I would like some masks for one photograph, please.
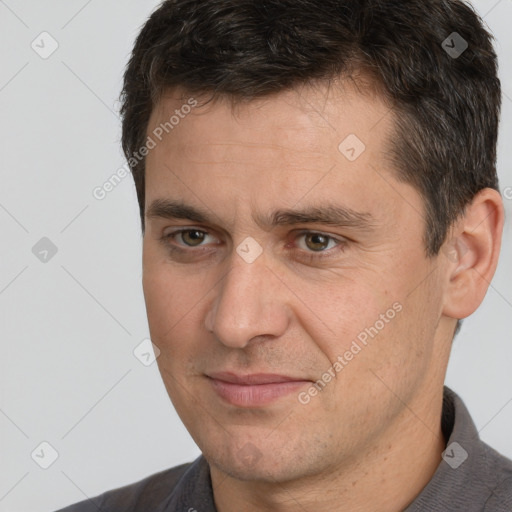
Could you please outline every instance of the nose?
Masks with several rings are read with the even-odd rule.
[[[283,284],[266,265],[264,255],[260,256],[255,262],[247,263],[235,251],[230,259],[230,265],[225,275],[215,290],[216,294],[205,318],[205,325],[208,331],[213,333],[218,341],[231,348],[244,348],[253,338],[261,336],[279,337],[285,332],[289,322],[289,310],[286,303],[286,290]]]

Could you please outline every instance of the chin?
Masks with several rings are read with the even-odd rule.
[[[211,448],[202,450],[204,456],[210,464],[214,466],[220,471],[238,480],[245,481],[257,481],[263,483],[282,483],[293,480],[315,473],[314,468],[309,465],[302,449],[283,450],[282,448],[285,443],[271,444],[267,441],[258,442],[259,449],[255,443],[248,441],[236,442],[233,438],[230,444],[220,449],[221,443],[210,444]]]
[[[214,465],[217,469],[235,479],[242,481],[248,481],[266,483],[284,482],[295,478],[300,475],[291,474],[291,468],[284,466],[282,461],[274,460],[263,456],[262,459],[252,464],[248,464],[240,460],[236,454],[235,456],[224,454],[219,457],[210,457],[205,453],[205,457],[211,465]],[[289,461],[286,465],[288,467]]]

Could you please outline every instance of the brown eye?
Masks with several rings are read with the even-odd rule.
[[[311,233],[305,235],[305,241],[306,245],[309,249],[317,252],[325,250],[329,244],[329,242],[331,239],[330,237],[317,233]]]
[[[199,245],[205,240],[206,233],[198,230],[187,230],[180,233],[181,237],[185,244],[194,247]]]

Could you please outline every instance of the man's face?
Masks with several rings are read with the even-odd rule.
[[[424,430],[432,401],[442,387],[452,326],[442,314],[446,275],[445,258],[426,259],[423,241],[423,200],[413,188],[395,179],[385,154],[390,151],[393,116],[381,100],[357,93],[347,86],[292,91],[233,107],[226,100],[188,108],[195,101],[177,94],[163,98],[153,112],[147,133],[157,143],[147,157],[143,283],[152,342],[162,351],[157,361],[166,389],[184,424],[208,460],[218,468],[241,479],[286,480],[330,470],[371,452],[406,426],[409,433]],[[203,212],[203,220],[173,217],[170,201]],[[285,213],[332,214],[338,209],[349,213],[333,223]]]

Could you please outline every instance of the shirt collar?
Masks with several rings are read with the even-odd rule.
[[[478,432],[466,406],[458,395],[445,386],[444,390],[441,426],[447,445],[443,455],[443,459],[428,484],[404,512],[414,512],[428,510],[439,510],[440,505],[455,510],[463,509],[467,512],[483,510],[485,503],[493,489],[486,486],[485,482],[493,482],[492,469],[488,460],[486,446],[480,439]]]

